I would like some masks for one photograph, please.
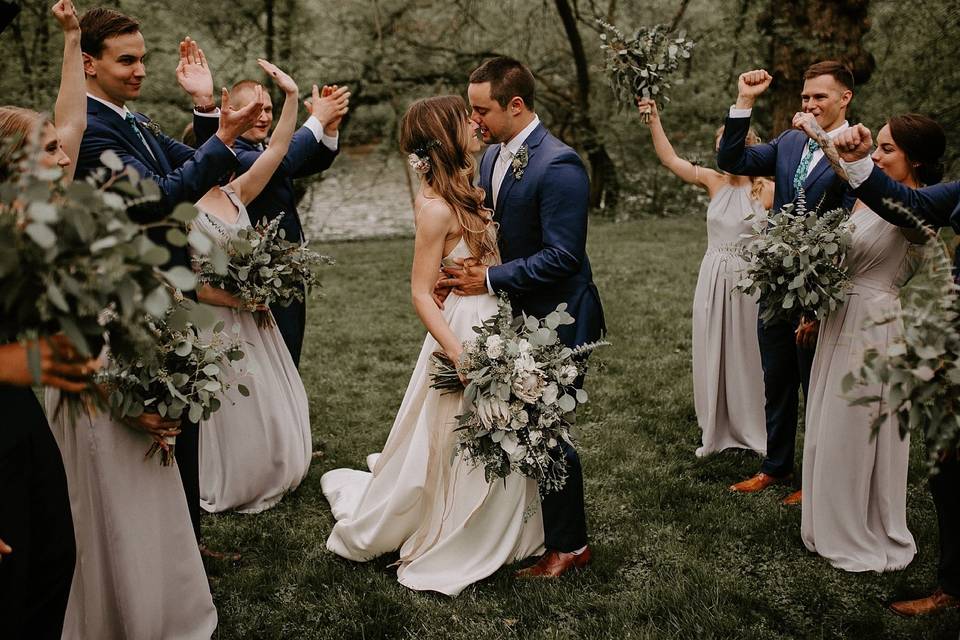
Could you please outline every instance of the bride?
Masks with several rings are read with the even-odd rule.
[[[471,257],[490,265],[499,261],[492,213],[483,207],[484,192],[473,185],[479,141],[463,100],[455,95],[418,100],[408,108],[401,124],[400,145],[421,179],[414,209],[416,231],[411,286],[413,304],[428,333],[383,451],[367,457],[368,472],[337,468],[323,475],[321,485],[336,521],[326,547],[344,558],[362,562],[399,549],[398,581],[408,588],[457,595],[463,588],[496,572],[501,566],[543,552],[543,532],[537,483],[517,474],[488,485],[482,468],[456,454],[455,417],[462,412],[462,394],[443,394],[430,388],[430,358],[438,349],[458,363],[464,341],[476,335],[472,329],[497,312],[497,299],[491,295],[460,297],[451,293],[441,310],[431,296],[442,260]]]

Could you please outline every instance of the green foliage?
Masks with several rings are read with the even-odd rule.
[[[630,109],[635,106],[638,97],[655,99],[660,102],[670,102],[667,92],[671,87],[671,76],[679,70],[681,61],[690,58],[694,43],[686,38],[682,31],[674,38],[665,24],[638,28],[629,39],[614,25],[598,20],[604,32],[600,34],[601,48],[605,54],[605,70],[620,108]]]
[[[761,319],[765,323],[794,319],[800,315],[821,319],[844,303],[850,279],[842,262],[852,238],[853,225],[849,220],[849,212],[841,208],[823,212],[807,210],[802,189],[796,202],[785,205],[779,212],[753,224],[755,237],[740,250],[748,265],[735,289],[738,293],[758,296],[761,306]]]
[[[149,321],[148,326],[153,338],[152,348],[133,354],[110,354],[109,366],[97,375],[98,381],[109,389],[108,401],[112,412],[119,418],[137,418],[145,412],[156,413],[165,418],[188,420],[195,423],[208,419],[222,404],[221,398],[231,387],[232,363],[244,359],[241,338],[223,333],[224,326],[221,321],[205,332],[200,329],[206,324],[196,304],[179,296],[176,305],[162,318]],[[164,442],[154,442],[147,453],[148,457],[160,453],[162,466],[173,464],[175,437],[168,437]],[[241,395],[248,395],[246,388],[239,384]]]

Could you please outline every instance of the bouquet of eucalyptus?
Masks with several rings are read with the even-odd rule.
[[[153,181],[143,179],[131,168],[124,168],[118,157],[108,150],[102,157],[105,167],[88,181],[62,184],[59,171],[27,166],[10,181],[0,184],[0,334],[6,339],[34,339],[43,335],[64,333],[82,356],[95,357],[106,341],[115,354],[132,354],[150,347],[152,339],[143,319],[162,317],[171,303],[170,288],[193,289],[195,276],[184,267],[160,270],[169,257],[168,250],[147,238],[146,226],[167,227],[183,236],[173,219],[151,225],[136,224],[127,216],[127,208],[157,199],[159,193]],[[64,393],[63,399],[73,411],[80,409],[82,398]],[[35,378],[40,381],[39,353],[31,353],[30,359]],[[178,215],[185,217],[188,212],[181,208]]]
[[[475,329],[477,337],[465,343],[459,368],[441,353],[434,354],[433,388],[448,392],[464,392],[465,412],[457,417],[458,447],[474,464],[483,466],[488,483],[516,472],[536,480],[543,494],[563,488],[567,477],[566,462],[560,447],[561,440],[572,444],[570,430],[573,411],[588,400],[586,392],[574,385],[586,369],[585,356],[606,342],[591,343],[572,349],[559,342],[556,327],[574,323],[564,303],[542,320],[524,315],[515,319],[507,297],[501,297],[497,314]],[[465,389],[458,374],[463,374],[469,382]]]
[[[843,390],[852,404],[876,406],[879,410],[871,425],[874,434],[891,415],[896,417],[900,436],[904,437],[912,430],[921,433],[928,445],[928,469],[934,474],[939,456],[960,451],[960,287],[953,281],[952,266],[944,247],[933,231],[923,226],[910,211],[895,203],[889,203],[927,232],[926,257],[921,270],[912,281],[901,309],[867,321],[871,325],[902,324],[902,335],[883,352],[871,347],[865,350],[862,363],[844,377]],[[887,397],[857,394],[855,388],[867,385],[884,385]]]
[[[233,363],[244,358],[242,342],[238,336],[225,334],[222,321],[213,326],[212,332],[202,331],[195,323],[195,303],[181,298],[165,317],[147,322],[154,341],[153,349],[133,357],[111,353],[109,364],[96,378],[108,391],[108,403],[113,414],[119,418],[136,418],[148,411],[173,419],[187,419],[194,423],[207,419],[222,406],[219,396],[231,388],[229,377]],[[146,454],[147,458],[159,453],[162,466],[173,464],[175,452],[175,437],[156,438]],[[242,396],[249,396],[249,390],[241,383],[236,388]]]
[[[742,249],[743,258],[748,264],[734,290],[749,295],[758,295],[761,306],[761,318],[765,325],[780,320],[789,320],[801,315],[811,318],[823,318],[843,303],[850,283],[843,259],[850,245],[853,227],[849,220],[849,212],[841,208],[823,212],[807,210],[802,191],[795,202],[784,206],[779,212],[753,225],[755,235]]]
[[[670,101],[667,92],[671,87],[671,78],[679,68],[681,60],[690,58],[690,53],[695,43],[685,37],[682,31],[675,38],[665,24],[639,28],[629,38],[614,25],[598,20],[601,31],[601,47],[605,55],[605,69],[620,109],[636,107],[637,98],[652,98],[663,104]],[[640,114],[647,121],[649,114]]]
[[[279,226],[283,213],[271,221],[241,230],[229,240],[226,251],[228,260],[224,272],[211,256],[195,255],[194,262],[200,281],[225,290],[239,298],[248,311],[253,311],[259,327],[272,325],[272,315],[264,308],[275,303],[288,306],[293,300],[303,301],[305,290],[319,284],[319,265],[335,263],[332,259],[308,249],[306,244],[286,241],[284,232]]]

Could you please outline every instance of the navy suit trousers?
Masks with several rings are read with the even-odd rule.
[[[939,550],[938,579],[940,587],[950,595],[960,598],[960,460],[956,453],[940,464],[938,473],[930,478],[930,488],[937,514],[939,533]]]
[[[766,430],[767,428],[767,454],[760,471],[776,477],[783,477],[793,472],[796,446],[796,436],[798,417],[799,393],[801,387],[805,398],[807,397],[814,350],[802,348],[796,345],[795,332],[800,319],[793,322],[778,322],[765,326],[759,320],[758,335],[764,379]]]

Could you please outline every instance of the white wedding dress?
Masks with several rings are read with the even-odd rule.
[[[330,470],[321,479],[321,486],[337,522],[327,540],[327,548],[342,557],[362,562],[399,549],[398,581],[406,587],[420,591],[436,591],[453,597],[470,584],[489,576],[505,565],[542,552],[544,536],[537,482],[516,474],[491,484],[485,481],[484,471],[456,453],[455,417],[462,411],[462,394],[444,394],[430,388],[431,354],[441,348],[428,333],[398,413],[382,452],[366,457],[370,472],[347,469]],[[497,299],[489,295],[462,297],[452,294],[446,300],[443,315],[453,332],[464,341],[477,335],[472,329],[497,312]],[[462,238],[449,256],[462,259],[470,254]]]

